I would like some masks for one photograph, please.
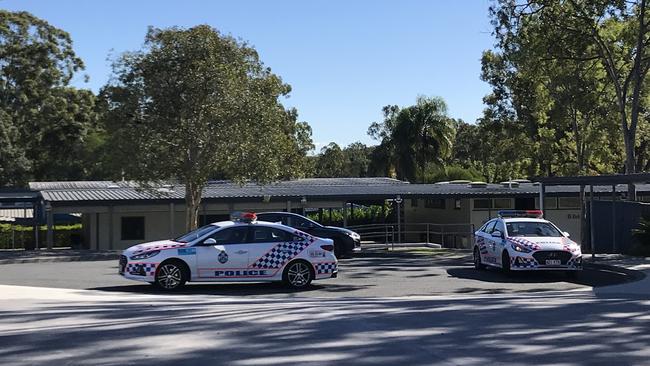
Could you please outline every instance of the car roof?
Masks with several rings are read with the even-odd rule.
[[[519,217],[515,218],[502,218],[503,221],[507,223],[510,222],[535,222],[548,223],[549,221],[544,219],[534,218]]]
[[[286,229],[291,227],[289,227],[280,223],[271,222],[256,220],[258,221],[249,222],[227,221],[222,221],[209,224],[210,225],[217,226],[221,228],[233,226],[254,225],[258,224],[262,224],[263,226],[267,226],[278,227]]]
[[[303,216],[296,213],[289,212],[285,212],[279,211],[281,212],[263,212],[255,214],[258,215],[256,216],[271,214],[291,215],[294,216],[301,216],[301,217]]]

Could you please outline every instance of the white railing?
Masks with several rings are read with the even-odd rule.
[[[425,223],[404,223],[400,225],[396,223],[388,223],[386,224],[372,224],[348,226],[347,228],[358,233],[363,241],[369,241],[391,245],[403,243],[428,243],[439,244],[443,247],[450,248],[471,248],[471,244],[473,240],[474,227],[473,224],[447,224]]]

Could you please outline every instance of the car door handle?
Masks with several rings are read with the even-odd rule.
[[[244,254],[249,252],[245,250],[240,250],[234,253],[237,254]]]

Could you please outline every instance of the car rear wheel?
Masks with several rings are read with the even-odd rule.
[[[510,261],[510,257],[507,251],[504,251],[502,255],[502,271],[506,274],[510,274],[511,270]]]
[[[154,281],[155,286],[168,291],[173,291],[183,286],[187,280],[187,277],[185,269],[183,265],[177,261],[171,261],[167,262],[163,262],[156,270],[155,283]]]
[[[286,285],[293,288],[299,289],[308,287],[314,278],[314,274],[313,270],[308,262],[299,260],[290,263],[285,269],[283,275],[283,280]]]
[[[486,269],[484,264],[482,264],[479,248],[475,246],[474,251],[473,257],[474,265],[475,269],[480,270]]]

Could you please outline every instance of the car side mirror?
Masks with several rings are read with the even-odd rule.
[[[207,246],[210,245],[216,245],[217,243],[215,239],[213,238],[207,238],[207,239],[203,241],[203,244]]]
[[[569,232],[565,232],[567,231],[563,232],[563,235],[568,238],[570,237],[570,236]]]
[[[494,231],[493,231],[491,235],[494,237],[502,238],[503,236],[503,235],[500,231],[496,230]]]

